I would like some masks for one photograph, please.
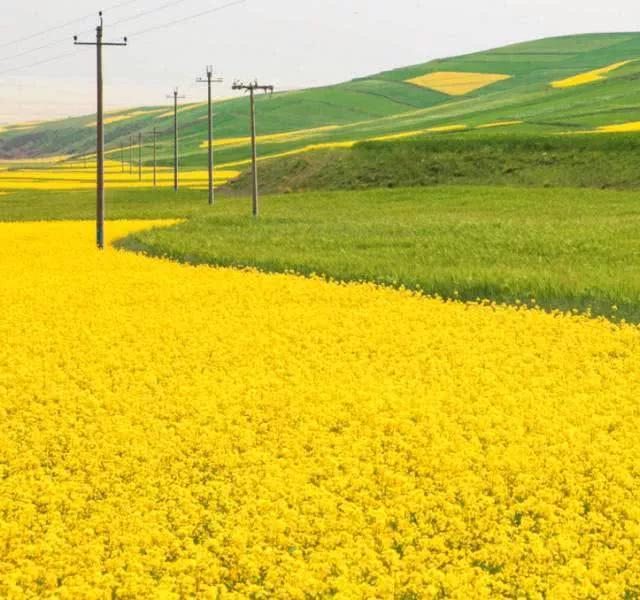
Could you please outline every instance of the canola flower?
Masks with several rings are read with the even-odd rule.
[[[307,129],[290,131],[281,133],[258,135],[256,139],[258,143],[284,143],[301,140],[319,133],[338,130],[342,127],[334,124],[325,126]],[[214,146],[227,148],[244,146],[251,143],[251,137],[246,136],[236,137],[214,139]],[[204,149],[208,147],[208,141],[206,140],[200,144],[200,148]]]
[[[104,125],[107,125],[132,119],[139,116],[148,116],[160,112],[162,112],[166,109],[163,108],[159,109],[131,110],[124,113],[120,112],[114,113],[110,113],[105,116]],[[98,123],[94,121],[84,126],[87,127],[95,127]]]
[[[59,165],[54,168],[0,170],[0,190],[92,190],[96,184],[95,163],[88,162],[82,167],[77,163]],[[105,177],[107,189],[120,189],[147,188],[153,186],[153,169],[148,167],[142,168],[142,180],[139,180],[137,165],[130,174],[128,167],[123,174],[121,164],[113,161],[106,161]],[[184,171],[181,175],[181,183],[184,187],[199,188],[208,181],[208,173],[205,169],[197,171]],[[219,187],[240,176],[240,172],[236,170],[218,168],[214,175],[214,184]],[[162,167],[157,169],[156,178],[158,187],[169,187],[173,185],[173,171],[169,168]]]
[[[640,590],[640,478],[639,453],[640,329],[584,317],[476,303],[448,302],[366,284],[347,284],[246,271],[186,266],[109,249],[103,253],[94,250],[92,222],[0,224],[0,548],[0,596],[74,598],[445,598],[633,598]],[[108,222],[109,238],[162,223]]]
[[[619,69],[631,63],[636,62],[636,59],[618,62],[608,66],[583,73],[561,80],[555,81],[551,83],[551,87],[559,89],[569,88],[583,85],[605,80],[607,74]]]
[[[207,106],[207,102],[202,102],[198,103],[194,103],[185,105],[178,107],[177,113],[180,114],[191,111],[195,109]],[[174,116],[174,110],[172,107],[171,110],[168,110],[159,115],[156,116],[156,118],[165,118]]]
[[[431,127],[423,129],[384,135],[367,139],[366,141],[388,141],[406,138],[431,133],[444,133],[460,131],[467,129],[466,125],[456,125],[448,125]]]
[[[496,83],[502,81],[510,79],[512,75],[466,72],[434,72],[406,80],[406,83],[408,83],[440,92],[452,96],[462,96]]]
[[[611,133],[617,133],[636,132],[640,131],[640,121],[635,121],[633,122],[629,122],[618,124],[607,125],[598,127],[598,132]]]
[[[516,125],[524,123],[522,120],[512,120],[510,121],[500,121],[477,125],[475,129],[486,129]]]
[[[599,126],[595,129],[564,132],[559,133],[558,135],[572,135],[591,134],[614,133],[623,133],[636,132],[640,131],[640,121],[632,121],[634,122],[629,122]]]

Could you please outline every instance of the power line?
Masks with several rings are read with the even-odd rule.
[[[218,12],[237,5],[243,4],[248,0],[235,0],[235,1],[216,7],[179,19],[171,21],[161,25],[152,27],[135,32],[130,35],[140,36],[159,30],[164,29],[176,24],[180,24],[199,17]]]
[[[168,28],[176,24],[180,24],[199,17],[214,13],[242,4],[246,3],[247,0],[237,0],[185,17],[178,19],[156,26],[136,32],[133,35],[139,36],[159,30]],[[46,64],[72,56],[75,53],[68,53],[59,55],[32,63],[0,71],[0,76],[11,73],[17,72],[44,64]],[[134,3],[140,0],[128,0],[110,8],[110,10]],[[86,19],[87,17],[66,23],[65,27],[69,25]],[[41,32],[29,37],[35,37],[45,32]],[[47,48],[60,42],[56,42],[46,46]],[[184,0],[173,0],[175,4]],[[117,23],[124,23],[123,19]],[[37,49],[43,49],[43,47]]]
[[[0,44],[0,48],[2,48],[24,42],[46,34],[66,28],[93,17],[93,13],[71,20],[56,26],[50,27],[30,35]],[[106,9],[102,12],[106,12],[139,2],[141,0],[126,0],[116,4]]]
[[[129,22],[155,13],[159,11],[185,2],[190,0],[173,0],[162,5],[158,6],[152,9],[138,13],[130,17],[127,17],[113,23],[110,27],[115,27],[123,23]]]
[[[31,54],[40,50],[47,49],[57,45],[60,45],[64,43],[68,43],[68,37],[63,38],[59,38],[56,40],[47,44],[27,50],[11,55],[4,57],[0,58],[0,62],[3,62]],[[93,29],[88,29],[80,32],[80,34],[90,33]]]
[[[77,55],[73,52],[59,55],[46,59],[26,65],[23,65],[19,67],[16,67],[2,71],[0,71],[0,75],[3,75],[17,71],[21,71],[22,69],[26,69],[44,64],[46,64],[65,58]]]
[[[0,62],[4,62],[21,57],[68,42],[68,37],[63,38],[59,38],[54,41],[10,55],[4,57],[0,57]],[[126,17],[110,25],[112,28],[127,22],[141,18],[176,5],[191,0],[173,0],[162,5],[150,10],[144,11],[130,17]],[[42,33],[48,33],[56,30],[65,28],[75,23],[84,21],[88,17],[84,17],[71,21],[65,24],[29,37],[37,37]],[[129,0],[113,7],[111,9],[134,3],[140,0]],[[91,33],[94,29],[88,29],[80,32],[80,35]],[[2,44],[1,48],[8,44]]]

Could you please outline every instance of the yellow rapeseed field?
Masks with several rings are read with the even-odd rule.
[[[592,83],[606,79],[605,75],[635,61],[636,60],[628,60],[620,62],[608,66],[583,73],[561,80],[552,82],[550,86],[560,89],[574,87]]]
[[[598,127],[598,132],[611,133],[617,133],[636,132],[640,131],[640,121],[633,121],[635,122],[630,122],[618,124],[608,125]]]
[[[640,331],[635,327],[532,310],[442,301],[366,284],[337,284],[285,275],[185,266],[108,249],[103,254],[93,249],[93,223],[0,224],[0,523],[0,596],[8,598],[321,598],[624,598],[640,592],[640,410]],[[151,224],[110,221],[106,230],[112,239]]]
[[[511,126],[521,124],[524,122],[521,120],[512,120],[510,121],[500,121],[483,124],[476,126],[476,129],[486,129],[502,127],[507,126]]]
[[[107,114],[104,120],[104,124],[107,125],[132,119],[139,116],[149,116],[159,112],[165,111],[164,107],[159,109],[131,110],[123,113],[122,111]],[[94,121],[86,125],[86,127],[94,127],[98,124]]]
[[[256,137],[257,143],[284,143],[301,140],[324,132],[337,130],[342,127],[334,124],[326,126],[308,129],[298,130],[281,133],[260,135]],[[229,148],[232,147],[240,147],[251,143],[251,136],[243,136],[241,137],[235,137],[214,139],[214,146],[219,147]],[[199,145],[203,149],[208,147],[208,141],[206,140]]]
[[[453,96],[462,96],[495,83],[506,80],[512,77],[509,75],[466,72],[435,72],[410,79],[405,82]]]
[[[557,135],[571,135],[592,134],[615,133],[623,133],[636,132],[640,131],[640,121],[629,122],[599,126],[595,129],[566,132],[562,132]]]
[[[95,188],[96,182],[95,162],[83,161],[57,165],[53,168],[36,168],[8,170],[0,170],[0,190],[89,190]],[[138,167],[136,165],[131,172],[127,164],[124,173],[120,162],[106,160],[105,165],[105,180],[107,189],[120,189],[147,188],[153,186],[153,169],[149,167],[142,168],[142,180],[139,180]],[[191,188],[200,187],[208,182],[208,171],[203,170],[183,171],[180,175],[180,182],[182,186]],[[216,186],[221,186],[240,175],[240,171],[219,168],[214,172],[214,182]],[[166,167],[158,167],[156,174],[157,187],[169,187],[173,185],[173,169]]]

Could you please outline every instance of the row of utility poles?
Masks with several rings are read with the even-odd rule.
[[[74,45],[96,46],[97,70],[97,141],[96,145],[97,171],[96,239],[98,248],[104,249],[105,194],[104,177],[104,111],[103,88],[103,47],[108,46],[127,46],[127,37],[121,42],[105,42],[103,17],[100,11],[95,42],[79,42],[78,37],[74,35]],[[253,185],[252,204],[254,217],[259,216],[257,161],[256,127],[255,110],[255,95],[256,91],[273,92],[273,85],[260,85],[257,81],[249,84],[234,82],[232,89],[250,92],[250,120],[252,155],[252,179]],[[208,160],[209,204],[214,205],[214,175],[212,85],[223,80],[214,76],[213,68],[209,65],[206,70],[206,78],[197,78],[197,83],[208,83]],[[179,94],[179,89],[175,88],[172,95],[167,98],[173,98],[174,112],[173,142],[174,148],[174,190],[179,191],[179,163],[178,100],[182,98]],[[157,166],[156,153],[157,129],[153,129],[153,183],[157,186]],[[143,134],[138,133],[138,178],[142,181],[142,156]],[[133,136],[129,138],[129,162],[130,174],[133,174]],[[121,143],[121,153],[122,169],[124,173],[124,147]]]
[[[157,140],[158,130],[154,127],[151,133],[149,134],[152,138],[153,158],[152,164],[153,182],[153,186],[157,187]],[[142,155],[143,139],[146,134],[138,132],[137,148],[138,156],[137,160],[138,176],[139,181],[142,181],[142,175],[143,171],[142,162]],[[130,134],[128,147],[129,155],[129,173],[133,175],[134,161],[133,157],[134,139]],[[126,167],[124,142],[120,142],[120,153],[121,171],[125,174]]]

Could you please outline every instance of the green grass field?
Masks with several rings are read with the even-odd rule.
[[[107,216],[112,219],[184,217],[189,220],[177,226],[136,234],[120,242],[120,246],[182,261],[241,267],[250,266],[270,271],[293,270],[302,274],[316,273],[342,280],[367,280],[465,300],[490,299],[499,302],[535,302],[548,309],[591,311],[595,314],[640,322],[640,206],[636,193],[616,191],[474,187],[461,186],[273,196],[262,198],[262,216],[256,221],[250,215],[249,199],[224,197],[210,209],[202,192],[147,191],[110,193]],[[0,197],[0,220],[91,219],[94,214],[94,196],[89,193],[23,193]]]

